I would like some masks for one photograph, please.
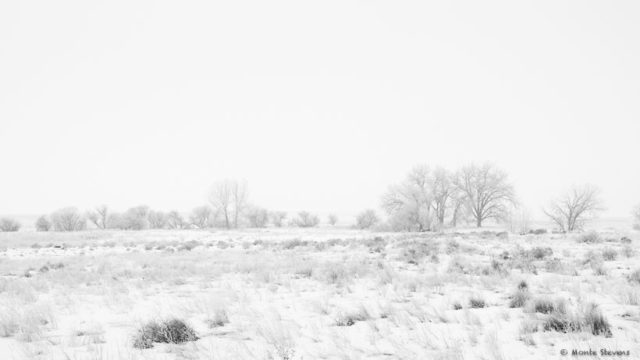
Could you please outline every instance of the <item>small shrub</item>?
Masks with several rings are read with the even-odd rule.
[[[537,260],[541,260],[551,256],[553,255],[553,251],[552,249],[548,247],[544,248],[540,247],[536,247],[528,251],[528,256],[532,258]]]
[[[453,309],[456,310],[461,310],[463,308],[461,304],[459,302],[455,302],[453,305]]]
[[[602,251],[602,256],[605,261],[615,261],[617,257],[618,254],[616,250],[611,248],[607,248]]]
[[[519,289],[513,296],[510,301],[509,306],[511,308],[520,308],[524,306],[530,298],[531,296],[529,292],[526,288],[522,289]]]
[[[636,269],[636,270],[629,274],[628,277],[628,281],[633,284],[638,285],[640,285],[640,269]]]
[[[518,287],[517,287],[519,291],[524,291],[528,290],[529,287],[526,281],[522,280],[518,285]]]
[[[592,334],[597,336],[599,335],[603,335],[606,337],[611,337],[612,335],[611,328],[609,323],[600,310],[595,304],[591,304],[587,306],[585,313],[584,311],[583,320],[584,324],[590,329]]]
[[[555,302],[549,299],[542,298],[538,298],[533,301],[532,305],[533,311],[542,314],[546,314],[557,313],[562,314],[566,313],[566,307],[564,301],[560,300],[556,301]]]
[[[472,297],[469,301],[470,307],[473,308],[482,308],[486,307],[486,305],[485,300],[479,297]]]
[[[545,229],[541,229],[535,229],[529,230],[529,234],[540,235],[546,234],[547,232],[547,230]]]
[[[625,244],[629,244],[633,241],[631,239],[625,236],[623,236],[620,240],[620,242]]]
[[[153,321],[143,325],[138,331],[133,340],[133,345],[135,348],[144,349],[152,348],[154,343],[171,343],[176,344],[199,340],[194,330],[183,321],[178,319],[170,319],[160,323]]]
[[[587,243],[592,244],[597,243],[601,243],[603,240],[600,235],[596,232],[594,231],[590,231],[590,232],[580,235],[577,240],[582,243]]]
[[[365,321],[371,318],[368,312],[364,307],[360,307],[360,308],[354,311],[346,312],[340,312],[336,318],[336,326],[350,326],[354,325],[358,321]]]

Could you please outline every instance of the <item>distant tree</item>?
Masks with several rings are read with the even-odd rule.
[[[167,215],[167,224],[170,229],[184,229],[188,227],[188,224],[180,214],[179,212],[175,211],[170,211]]]
[[[464,196],[466,207],[475,220],[477,227],[481,227],[484,220],[492,218],[498,220],[504,218],[508,213],[509,206],[515,203],[515,193],[513,187],[508,181],[508,177],[505,172],[488,163],[480,166],[473,164],[462,168],[457,174],[455,180],[455,186]]]
[[[211,224],[213,215],[213,211],[208,205],[205,205],[194,208],[192,211],[189,218],[191,224],[200,229],[208,228]]]
[[[639,230],[640,230],[640,205],[636,206],[633,212],[634,224],[634,229]]]
[[[124,229],[129,230],[139,230],[148,229],[149,225],[148,221],[149,207],[144,205],[134,207],[127,210],[123,215],[123,223]]]
[[[339,220],[336,214],[329,214],[327,220],[328,224],[332,226],[335,226]]]
[[[257,207],[250,207],[247,212],[247,218],[249,222],[250,227],[255,228],[262,228],[266,226],[269,219],[269,214],[267,210],[263,208]]]
[[[224,225],[227,229],[232,228],[238,228],[240,217],[247,204],[247,187],[246,182],[240,182],[236,180],[224,180],[214,184],[208,200],[214,208],[222,214],[224,221]]]
[[[109,213],[107,205],[101,205],[92,210],[87,213],[87,218],[99,229],[106,229],[108,225],[108,221]]]
[[[162,229],[166,227],[168,219],[167,218],[167,214],[161,211],[157,211],[151,210],[149,213],[148,217],[149,227],[153,229]]]
[[[80,213],[77,208],[73,207],[68,207],[56,211],[52,213],[50,217],[53,225],[54,230],[59,231],[75,231],[84,230],[86,227],[86,220]]]
[[[36,231],[43,231],[45,232],[50,230],[52,226],[51,222],[48,219],[45,215],[41,215],[37,220],[35,224]]]
[[[394,230],[417,231],[429,231],[431,228],[432,217],[431,216],[432,198],[429,189],[429,179],[430,171],[426,165],[414,167],[402,183],[391,186],[382,199],[382,207],[389,216],[390,225]]]
[[[17,221],[13,219],[9,218],[1,218],[0,221],[0,231],[5,232],[17,232],[21,228],[21,224]]]
[[[428,178],[428,187],[432,201],[430,203],[436,219],[437,225],[440,228],[444,227],[445,222],[445,218],[450,207],[457,189],[454,185],[453,175],[447,170],[441,167],[438,167],[432,172]]]
[[[356,226],[360,229],[368,229],[372,227],[378,223],[379,219],[375,211],[371,209],[367,209],[356,216]]]
[[[282,227],[284,221],[287,215],[287,213],[283,211],[275,211],[270,213],[270,216],[272,224],[276,227]]]
[[[314,227],[318,225],[320,221],[318,216],[314,214],[312,214],[306,211],[302,211],[297,214],[297,218],[293,219],[296,226],[301,227]]]
[[[582,229],[585,223],[594,217],[604,209],[599,190],[596,186],[589,185],[575,186],[558,198],[551,201],[549,205],[543,209],[544,213],[564,232],[570,232]]]

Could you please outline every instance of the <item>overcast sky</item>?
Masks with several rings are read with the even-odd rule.
[[[423,163],[453,168],[474,161],[491,161],[509,172],[523,204],[535,211],[569,185],[589,182],[601,187],[608,211],[604,216],[628,216],[633,205],[640,202],[640,4],[636,1],[323,1],[85,1],[33,1],[0,1],[0,214],[44,213],[69,204],[84,208],[104,203],[119,209],[143,203],[157,208],[187,210],[204,202],[210,185],[217,179],[235,177],[248,180],[252,202],[274,209],[352,212],[379,205],[380,196],[389,184],[400,180],[413,165]]]

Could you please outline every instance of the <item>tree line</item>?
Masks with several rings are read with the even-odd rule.
[[[506,172],[490,163],[467,165],[456,170],[420,165],[413,168],[401,182],[390,186],[381,198],[381,207],[387,218],[382,220],[374,209],[366,209],[356,216],[354,227],[361,229],[377,228],[381,230],[404,231],[437,231],[449,227],[456,227],[463,223],[482,227],[487,220],[510,223],[517,221],[521,224],[517,231],[525,232],[528,225],[528,212],[518,202],[514,188]],[[213,185],[205,204],[195,208],[186,216],[177,211],[164,212],[151,209],[144,205],[133,207],[123,212],[114,212],[104,204],[84,213],[74,207],[64,208],[38,218],[34,227],[39,231],[77,231],[86,229],[88,224],[98,229],[140,230],[147,229],[198,229],[217,228],[234,229],[246,227],[259,228],[270,226],[314,227],[320,225],[320,218],[315,214],[305,211],[298,212],[288,219],[285,211],[271,211],[249,203],[247,182],[229,179],[217,182]],[[541,210],[561,232],[570,232],[582,229],[586,223],[604,209],[599,189],[591,185],[575,186],[561,196],[552,200]],[[21,223],[9,218],[1,218],[0,231],[19,231]],[[640,205],[633,210],[634,227],[640,231]],[[336,214],[330,214],[325,222],[334,227],[338,221]]]

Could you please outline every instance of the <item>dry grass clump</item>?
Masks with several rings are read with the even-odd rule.
[[[367,310],[362,306],[358,307],[360,308],[354,310],[348,311],[339,312],[335,319],[335,324],[338,326],[350,326],[354,325],[357,321],[365,321],[371,319],[371,317]]]
[[[518,289],[514,295],[511,298],[509,305],[510,308],[520,308],[524,306],[529,300],[531,296],[528,285],[525,281],[521,281],[518,285]]]
[[[474,296],[469,299],[469,304],[471,308],[482,308],[486,307],[486,303],[484,299],[482,297],[478,296]]]
[[[560,313],[566,313],[566,305],[563,299],[553,301],[546,298],[537,298],[532,301],[531,309],[533,312],[545,314],[550,314],[555,312]]]
[[[607,248],[602,251],[602,258],[606,261],[615,261],[618,255],[617,251],[615,249],[611,248]]]
[[[640,269],[636,269],[636,270],[629,274],[627,278],[629,282],[635,285],[640,285]]]
[[[595,231],[591,231],[581,235],[576,240],[580,243],[586,243],[591,244],[604,242],[601,236]]]
[[[537,260],[542,260],[546,258],[551,257],[553,254],[553,250],[549,247],[534,247],[523,254],[524,256]]]
[[[133,345],[135,348],[144,349],[152,348],[154,343],[169,343],[178,344],[190,341],[196,341],[198,338],[194,330],[183,321],[179,319],[171,319],[159,323],[155,321],[151,321],[143,325],[138,331],[133,340]]]
[[[599,309],[596,304],[589,304],[583,311],[576,314],[570,314],[565,311],[553,310],[543,322],[542,326],[544,331],[553,331],[565,333],[574,332],[588,331],[597,336],[602,335],[606,337],[611,337],[612,335],[610,324]]]
[[[398,245],[403,248],[400,254],[400,260],[404,261],[410,264],[418,264],[425,259],[428,258],[433,262],[438,262],[439,244],[435,242],[430,242],[418,241],[414,240],[412,241],[408,241]]]

